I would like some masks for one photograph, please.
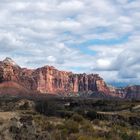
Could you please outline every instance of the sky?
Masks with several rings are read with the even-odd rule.
[[[51,65],[61,70],[72,71],[76,73],[98,73],[104,78],[107,83],[120,86],[123,85],[140,84],[140,0],[0,0],[0,60],[2,60],[6,57],[10,57],[16,61],[22,67],[34,68],[41,67],[45,65]]]

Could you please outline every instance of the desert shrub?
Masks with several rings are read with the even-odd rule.
[[[76,122],[72,120],[67,120],[64,122],[64,126],[66,130],[67,129],[69,133],[75,133],[79,132],[79,124]]]
[[[71,111],[59,110],[58,112],[57,110],[57,114],[56,112],[57,116],[58,116],[62,118],[70,118],[73,114],[73,112]]]
[[[30,103],[26,102],[24,104],[19,107],[19,109],[24,110],[30,109],[29,108],[29,104]]]
[[[51,104],[48,103],[50,102],[44,101],[42,102],[38,102],[36,105],[36,110],[41,113],[46,115],[50,116],[55,114],[56,108]]]
[[[68,137],[69,139],[68,131],[65,129],[64,129],[61,131],[52,132],[54,133],[52,134],[54,138],[54,140],[69,140]]]
[[[120,137],[122,136],[118,136],[120,135],[116,132],[112,131],[110,132],[109,132],[107,136],[106,135],[107,140],[124,140]]]
[[[80,115],[78,114],[74,114],[71,118],[73,120],[80,123],[81,122],[85,119]]]
[[[132,125],[140,126],[140,118],[135,116],[136,117],[129,117],[129,123]]]
[[[68,138],[68,131],[65,127],[65,129],[61,130],[61,138],[63,138],[65,140],[66,138],[67,136]]]
[[[36,138],[33,140],[49,140],[51,136],[51,135],[46,132],[44,132],[36,134]],[[20,138],[19,140],[21,140]]]
[[[93,124],[98,125],[100,125],[100,121],[98,119],[94,119],[96,120],[93,120]]]
[[[44,125],[45,125],[45,129],[50,132],[51,131],[53,130],[55,126],[50,122],[47,121]]]
[[[109,133],[103,130],[99,130],[97,131],[96,132],[96,136],[101,137],[107,137],[108,134]]]
[[[69,124],[67,123],[67,125],[65,123],[64,124],[59,124],[56,126],[56,129],[58,129],[59,132],[61,133],[59,135],[61,135],[61,140],[66,140],[68,136],[69,137],[69,133],[70,133],[73,131],[75,132],[75,129],[77,131],[77,128],[70,128],[71,126],[69,126],[69,127],[67,126]],[[74,130],[71,131],[71,129],[74,129]],[[71,132],[70,131],[71,131]],[[60,136],[59,137],[60,137]]]
[[[46,131],[50,132],[50,131],[54,130],[55,127],[54,124],[47,120],[46,117],[38,116],[34,117],[33,119],[36,125],[36,127],[40,127],[42,131]]]
[[[130,136],[126,133],[123,133],[121,136],[123,140],[130,140]]]
[[[86,115],[90,120],[96,119],[97,117],[97,112],[95,111],[88,111]]]
[[[74,112],[76,112],[81,115],[84,116],[85,116],[85,110],[82,108],[78,108],[74,110],[76,111]]]
[[[23,139],[27,139],[34,140],[35,138],[35,132],[36,134],[34,126],[23,125],[22,127],[21,125],[20,131],[17,135],[21,137]]]
[[[72,133],[74,134],[70,134],[67,140],[77,140],[79,138],[80,134],[78,133]]]
[[[42,114],[49,116],[59,116],[59,112],[57,111],[62,110],[63,112],[64,108],[63,105],[58,103],[54,101],[50,101],[46,100],[47,101],[40,101],[36,103],[36,108],[35,106],[36,111]]]
[[[62,140],[61,136],[61,132],[57,131],[58,132],[54,132],[53,135],[54,139],[57,140]]]
[[[25,124],[32,125],[33,117],[31,116],[23,116],[20,118],[20,122],[23,124]]]
[[[132,133],[127,137],[129,138],[125,140],[139,140],[140,140],[140,135],[134,132]],[[124,140],[126,139],[122,139]]]
[[[19,128],[15,126],[11,126],[9,129],[10,132],[13,133],[19,133]]]
[[[97,137],[87,136],[81,136],[77,139],[80,140],[105,140],[105,138],[97,138],[99,137],[95,138]]]
[[[82,130],[80,131],[84,131],[82,132],[87,134],[88,132],[88,134],[91,133],[91,135],[94,131],[94,130],[90,121],[86,120],[85,120],[82,125],[80,129]]]

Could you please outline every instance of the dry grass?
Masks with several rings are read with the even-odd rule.
[[[6,121],[10,120],[10,119],[18,116],[18,113],[14,112],[0,112],[0,119],[2,120],[6,120],[4,121],[8,120]]]

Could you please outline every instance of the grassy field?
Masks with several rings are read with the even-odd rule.
[[[101,100],[82,98],[59,98],[55,97],[37,98],[23,98],[4,96],[6,97],[0,97],[0,140],[140,140],[140,101],[130,101],[124,100],[126,101],[118,100]]]

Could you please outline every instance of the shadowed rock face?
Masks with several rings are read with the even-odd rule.
[[[126,98],[131,98],[140,99],[140,86],[139,85],[135,85],[133,86],[129,86],[125,88],[126,94]]]
[[[97,74],[88,74],[90,75],[84,74],[74,74],[71,72],[60,71],[51,66],[44,66],[44,67],[33,70],[28,69],[24,68],[20,68],[14,61],[9,58],[4,59],[6,60],[0,62],[0,81],[1,83],[7,81],[12,81],[17,83],[28,89],[35,91],[38,91],[42,93],[66,93],[70,92],[74,93],[83,92],[88,92],[93,91],[106,93],[106,95],[109,91],[109,90],[102,78]]]

